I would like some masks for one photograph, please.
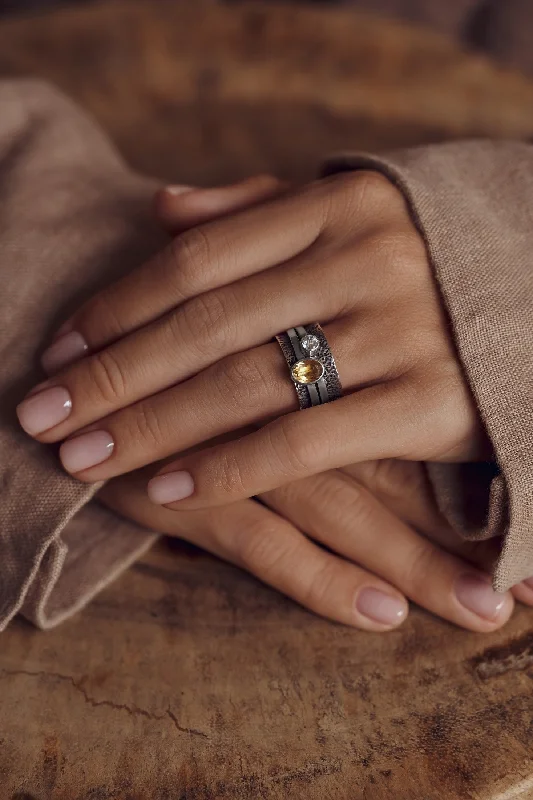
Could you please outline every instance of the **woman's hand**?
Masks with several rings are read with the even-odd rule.
[[[111,480],[98,495],[105,504],[145,526],[187,540],[247,570],[316,613],[365,630],[384,631],[392,629],[404,622],[408,610],[407,599],[462,627],[481,632],[493,630],[505,624],[512,611],[513,597],[533,606],[533,587],[524,584],[514,587],[511,594],[497,595],[491,590],[487,573],[500,545],[496,542],[467,543],[457,537],[437,510],[423,466],[415,462],[387,460],[354,465],[290,484],[261,496],[261,503],[245,499],[221,509],[188,512],[172,511],[149,502],[145,489],[146,478],[141,471]],[[236,210],[287,188],[267,178],[255,178],[232,187],[190,192],[166,191],[159,194],[156,207],[161,220],[173,234],[220,214]]]
[[[62,356],[86,356],[63,370],[19,406],[19,418],[26,431],[45,443],[67,439],[60,449],[63,466],[81,480],[94,481],[111,478],[228,432],[275,417],[274,421],[249,434],[179,459],[149,483],[153,502],[193,509],[232,502],[347,463],[390,458],[409,460],[470,460],[485,456],[490,449],[463,378],[422,241],[396,188],[377,173],[357,172],[326,179],[221,220],[210,221],[178,236],[165,252],[90,300],[71,318],[43,359],[48,366]],[[270,338],[287,327],[315,320],[322,321],[344,385],[345,398],[295,414],[296,396],[281,350]]]
[[[464,542],[451,531],[436,509],[421,465],[407,462],[384,461],[361,464],[294,482],[261,496],[261,502],[242,500],[219,509],[176,511],[153,505],[146,496],[144,471],[116,478],[106,485],[99,496],[108,506],[148,528],[185,539],[246,570],[314,612],[339,622],[370,631],[388,631],[400,625],[408,615],[408,599],[439,616],[472,631],[489,632],[503,626],[513,612],[513,596],[533,606],[533,590],[523,583],[504,595],[493,592],[486,571],[499,549],[496,542]]]

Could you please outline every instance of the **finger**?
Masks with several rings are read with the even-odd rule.
[[[79,350],[79,356],[96,350],[155,319],[190,298],[290,259],[307,248],[318,238],[326,223],[323,187],[318,182],[295,193],[241,212],[226,220],[215,220],[187,231],[176,239],[163,251],[136,270],[126,275],[90,300],[62,327],[61,347],[73,357],[70,347]],[[302,198],[305,194],[305,214],[302,210]],[[61,345],[56,339],[54,346],[57,350]],[[354,220],[354,229],[359,225],[359,220]],[[45,361],[50,361],[50,354],[45,354]]]
[[[358,304],[356,316],[346,318],[347,335],[352,337],[347,347],[347,387],[384,375],[385,361],[389,372],[398,373],[415,352],[415,332],[407,326],[398,326],[396,315],[390,314],[376,325],[371,303],[367,306],[361,285],[354,286],[353,276],[354,258],[352,247],[346,247],[331,256],[328,265],[329,281],[323,282],[324,255],[319,248],[308,250],[305,256],[192,299],[162,318],[56,375],[47,387],[61,385],[71,395],[73,406],[68,421],[56,431],[57,439],[135,402],[185,380],[223,358],[269,340],[281,330],[320,318],[324,323]],[[372,367],[361,377],[361,350],[374,351]],[[42,433],[31,420],[27,420],[22,406],[23,427],[33,434]],[[354,366],[359,374],[354,384],[350,371],[354,373]],[[365,262],[364,247],[359,256]],[[358,352],[357,362],[352,356]],[[83,398],[83,406],[76,398]]]
[[[374,173],[359,172],[342,179],[324,179],[260,205],[240,212],[228,219],[216,220],[190,230],[175,239],[167,249],[90,300],[60,329],[62,336],[54,341],[54,353],[43,356],[48,365],[57,358],[71,361],[97,350],[168,312],[188,299],[289,260],[310,247],[329,226],[330,230],[349,219],[351,236],[370,227],[376,230],[375,214],[378,209],[380,226],[389,215],[398,214],[398,205],[405,214],[402,196],[394,190],[392,198],[389,182]]]
[[[311,542],[295,527],[277,514],[256,502],[248,500],[228,506],[221,511],[179,512],[154,507],[143,492],[137,476],[125,476],[108,484],[102,491],[100,497],[112,509],[133,519],[144,527],[183,538],[250,572],[262,581],[314,612],[329,619],[368,631],[385,631],[397,626],[406,618],[408,611],[407,603],[400,593],[381,579],[323,550]],[[377,617],[365,615],[369,598],[380,598],[381,615]]]
[[[241,439],[193,453],[168,466],[148,484],[148,493],[153,502],[173,507],[202,508],[219,505],[260,494],[285,484],[353,461],[401,456],[412,436],[411,423],[406,417],[409,411],[409,399],[401,381],[362,390],[332,403],[308,409],[304,412],[283,416]]]
[[[261,496],[262,501],[337,554],[356,562],[363,568],[379,576],[422,607],[456,624],[473,631],[488,632],[501,627],[510,617],[514,603],[510,593],[498,594],[492,590],[489,575],[476,569],[465,561],[443,550],[408,526],[386,508],[362,485],[335,470],[285,486]]]
[[[106,479],[156,461],[246,425],[260,424],[266,417],[284,414],[296,406],[296,394],[283,356],[277,342],[223,359],[188,381],[130,406],[81,431],[61,445],[60,455],[65,469],[83,480],[93,481]],[[32,419],[49,421],[51,413],[67,414],[64,422],[36,437],[47,442],[57,441],[89,420],[83,413],[90,414],[93,403],[88,404],[82,387],[73,384],[69,388],[54,386],[28,398],[18,409],[20,422],[31,433]],[[372,342],[360,345],[357,362],[353,358],[353,336],[347,323],[340,321],[326,327],[326,334],[338,354],[340,375],[348,389],[352,383],[364,382],[380,365]],[[353,423],[344,416],[351,413],[349,404],[360,398],[364,406],[364,392],[359,392],[351,402],[348,397],[322,408],[332,415],[329,428]],[[327,450],[346,446],[344,431],[336,432],[337,445],[332,439],[316,465],[315,471],[321,471],[320,461],[327,456]],[[269,444],[274,450],[284,446],[284,431],[276,429],[276,439]],[[290,417],[308,419],[314,424],[316,408]],[[286,453],[294,470],[297,463],[292,454]],[[387,446],[393,443],[395,433],[386,437]],[[371,437],[367,432],[366,438],[377,443],[381,437]],[[108,384],[100,380],[101,389],[106,393]],[[284,465],[281,473],[290,472],[290,465]],[[275,430],[269,426],[266,438]],[[344,363],[349,371],[344,379]],[[374,419],[371,406],[367,414]],[[383,349],[384,357],[389,357],[387,350]],[[282,425],[290,425],[288,417]],[[384,428],[379,418],[378,428]],[[251,437],[244,437],[243,444]]]
[[[339,470],[364,486],[386,507],[407,524],[413,527],[445,550],[478,567],[487,574],[492,574],[495,566],[501,554],[502,542],[500,538],[478,541],[464,539],[450,524],[437,507],[424,463],[393,460],[383,460],[349,465]],[[528,606],[533,606],[533,579],[528,579],[514,586],[510,590],[516,600]]]
[[[156,216],[160,222],[171,234],[176,235],[191,227],[206,223],[213,219],[237,212],[278,195],[288,188],[288,184],[270,175],[258,175],[228,186],[202,189],[194,189],[170,186],[160,190],[154,198],[154,208]]]
[[[502,543],[499,537],[481,541],[464,539],[452,526],[438,508],[425,464],[392,459],[348,465],[339,470],[345,475],[366,487],[385,507],[404,522],[427,537],[445,550],[478,567],[487,574],[492,574],[501,552]],[[513,594],[524,602],[533,602],[533,591],[526,586],[523,590],[517,586]]]
[[[512,587],[511,591],[516,600],[527,606],[533,606],[533,578],[529,578]]]

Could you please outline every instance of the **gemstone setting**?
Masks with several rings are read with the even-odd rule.
[[[319,360],[312,358],[308,358],[296,362],[291,369],[291,375],[294,382],[298,384],[307,385],[315,383],[323,377],[325,370],[324,365]]]
[[[319,339],[315,335],[311,334],[307,334],[300,339],[300,345],[303,350],[310,355],[312,355],[319,349],[320,345]]]

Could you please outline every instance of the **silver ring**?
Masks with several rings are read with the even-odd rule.
[[[293,327],[275,337],[280,345],[290,370],[290,374],[296,390],[300,409],[303,409],[330,402],[342,396],[342,387],[336,365],[325,335],[321,327],[317,322],[309,325]]]

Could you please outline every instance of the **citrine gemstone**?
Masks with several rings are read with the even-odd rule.
[[[311,384],[316,382],[324,375],[324,367],[322,363],[316,359],[310,358],[308,359],[300,360],[294,364],[291,370],[292,377],[295,382],[301,384]]]

